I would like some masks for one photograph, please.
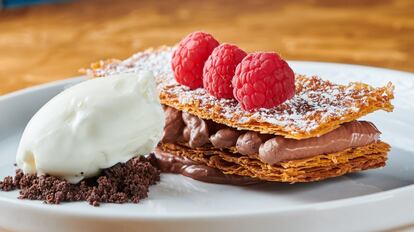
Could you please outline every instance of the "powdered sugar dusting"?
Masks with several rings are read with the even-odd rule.
[[[232,99],[218,99],[211,95],[204,89],[200,88],[193,90],[179,84],[175,81],[171,66],[171,57],[173,48],[168,47],[159,50],[140,52],[125,60],[104,65],[102,68],[90,71],[93,76],[108,76],[114,74],[130,72],[138,72],[141,70],[148,70],[153,72],[156,77],[159,91],[170,96],[176,96],[180,104],[196,104],[209,113],[215,114],[219,111],[220,116],[240,123],[257,122],[261,123],[263,122],[284,127],[293,134],[312,131],[316,129],[322,124],[330,120],[340,120],[346,115],[361,111],[361,106],[368,104],[368,99],[373,88],[372,87],[362,88],[359,83],[351,83],[348,85],[337,85],[315,76],[311,77],[307,77],[296,74],[296,93],[293,98],[276,107],[269,109],[260,109],[254,112],[248,112],[244,111],[236,100]],[[384,98],[391,98],[385,91]]]

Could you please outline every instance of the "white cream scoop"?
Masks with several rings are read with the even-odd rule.
[[[154,76],[149,72],[141,72],[137,74],[125,74],[88,80],[67,89],[53,98],[42,107],[32,118],[25,129],[19,145],[16,159],[18,166],[25,173],[47,174],[64,178],[71,183],[76,183],[85,178],[98,175],[101,169],[110,167],[120,162],[125,162],[136,156],[149,154],[161,139],[164,125],[164,114],[158,98]]]

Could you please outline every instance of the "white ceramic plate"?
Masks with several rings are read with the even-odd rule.
[[[393,145],[388,164],[385,168],[358,173],[316,183],[294,184],[284,184],[272,183],[246,187],[238,187],[203,183],[181,176],[163,173],[161,182],[150,189],[149,198],[144,200],[139,204],[104,204],[98,208],[91,207],[85,202],[56,205],[47,205],[39,201],[17,200],[17,192],[0,192],[0,226],[10,230],[27,231],[125,231],[137,230],[146,231],[277,231],[288,229],[298,231],[363,231],[394,228],[414,223],[414,148],[413,144],[414,120],[414,75],[409,73],[352,65],[310,62],[289,62],[297,73],[315,74],[336,82],[363,81],[376,86],[383,85],[391,80],[396,86],[395,112],[391,113],[377,112],[367,118],[375,123],[383,133],[382,139]],[[21,133],[29,119],[45,102],[65,88],[82,80],[78,78],[48,84],[20,91],[0,97],[0,178],[14,173],[14,157]]]

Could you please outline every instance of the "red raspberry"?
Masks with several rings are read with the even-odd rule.
[[[183,85],[187,85],[191,89],[202,87],[202,75],[204,63],[212,52],[214,48],[218,46],[219,42],[213,38],[213,36],[207,33],[201,32],[193,32],[185,37],[183,40],[181,40],[178,46],[174,51],[172,55],[172,68],[174,72],[177,82]]]
[[[242,60],[247,54],[247,53],[242,50],[235,45],[227,44],[222,44],[215,48],[212,53],[207,60],[204,66],[203,73],[203,85],[206,90],[212,95],[218,98],[233,98],[233,88],[231,82],[235,72],[236,67]]]
[[[294,96],[295,91],[294,74],[292,70],[284,60],[279,57],[276,53],[268,52],[262,53],[255,53],[247,55],[236,68],[235,75],[232,80],[234,96],[245,110],[251,110],[259,108],[271,108],[280,104]]]

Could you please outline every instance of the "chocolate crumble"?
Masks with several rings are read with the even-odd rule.
[[[86,179],[77,184],[71,184],[61,178],[47,175],[41,176],[34,174],[23,174],[22,170],[18,169],[14,177],[9,176],[0,181],[0,191],[11,191],[19,188],[19,199],[42,200],[48,204],[59,204],[62,202],[85,201],[94,206],[98,206],[102,203],[129,203],[127,202],[137,203],[148,196],[149,186],[157,183],[160,179],[160,171],[156,168],[153,155],[151,155],[147,158],[140,156],[132,159],[124,164],[119,163],[112,167],[102,171],[101,175],[95,178]]]

